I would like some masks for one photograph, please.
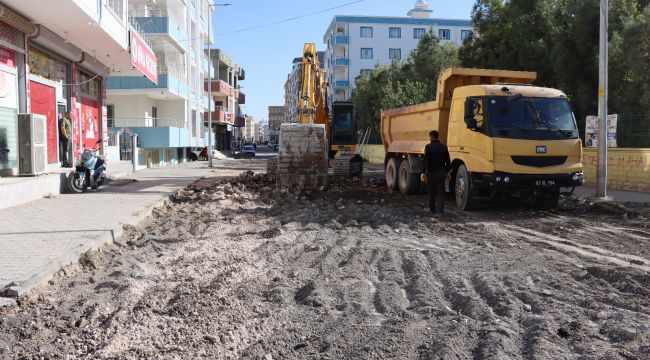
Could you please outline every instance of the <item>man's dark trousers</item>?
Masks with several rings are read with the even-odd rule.
[[[446,173],[443,169],[429,174],[427,174],[427,181],[428,199],[429,207],[432,212],[437,214],[441,214],[444,212],[445,192],[445,187]]]
[[[69,139],[62,136],[60,136],[61,156],[61,158],[63,166],[68,166],[69,164],[68,158],[69,150]]]

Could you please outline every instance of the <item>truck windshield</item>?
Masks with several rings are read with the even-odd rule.
[[[534,139],[562,139],[579,137],[572,110],[567,99],[563,98],[534,98],[515,96],[508,97],[504,96],[486,97],[484,101],[486,111],[488,127],[492,136],[499,137]]]

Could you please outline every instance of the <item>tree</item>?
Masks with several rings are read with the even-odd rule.
[[[362,75],[356,79],[355,88],[352,92],[352,100],[356,106],[359,129],[363,130],[367,128],[372,129],[374,142],[379,141],[379,135],[380,113],[382,109],[392,109],[429,101],[434,99],[438,76],[441,71],[449,67],[459,65],[458,50],[451,45],[441,44],[439,39],[432,33],[427,33],[421,38],[417,47],[402,64],[395,62],[389,66],[377,66],[370,75]]]
[[[600,0],[477,0],[473,10],[472,17],[477,33],[466,40],[459,54],[463,66],[515,70],[532,70],[538,73],[537,85],[555,87],[562,89],[582,106],[584,114],[597,114],[599,20]],[[610,113],[650,112],[649,91],[650,62],[648,56],[650,33],[647,26],[650,0],[610,0],[609,28],[610,42],[609,87],[610,91],[609,102]],[[578,119],[581,131],[585,119]]]

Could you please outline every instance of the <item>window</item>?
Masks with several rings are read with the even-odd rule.
[[[414,31],[414,39],[418,39],[422,37],[426,32],[427,31],[423,28],[415,28]]]
[[[371,76],[373,71],[372,69],[361,69],[360,72],[360,76]]]
[[[450,34],[450,30],[448,29],[439,29],[439,38],[443,40],[450,40],[451,38]]]
[[[107,0],[106,4],[108,8],[114,12],[118,17],[118,19],[122,17],[124,10],[124,0]]]
[[[360,30],[360,37],[365,38],[372,38],[373,36],[373,28],[371,27],[361,27]]]
[[[151,115],[152,119],[152,123],[153,127],[157,127],[158,125],[157,107],[152,107]]]
[[[467,38],[471,36],[472,32],[473,31],[467,30],[461,30],[461,41],[463,41]]]
[[[112,104],[108,104],[106,108],[107,116],[107,126],[108,128],[115,127],[114,107],[114,105]]]
[[[389,30],[389,38],[401,38],[401,28],[397,27],[390,27]]]
[[[401,49],[396,48],[392,48],[390,49],[389,50],[389,59],[392,60],[401,60]]]
[[[371,48],[361,48],[361,59],[373,59],[373,49]]]

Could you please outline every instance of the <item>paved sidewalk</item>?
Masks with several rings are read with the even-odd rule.
[[[650,193],[646,193],[627,191],[608,189],[607,192],[608,197],[617,202],[625,204],[627,203],[632,204],[646,204],[650,205]],[[582,186],[576,187],[575,192],[576,195],[582,197],[593,197],[596,192],[596,186],[584,185]]]
[[[172,167],[143,170],[131,175],[138,182],[131,182],[120,180],[101,188],[98,192],[89,191],[83,194],[64,194],[48,199],[41,199],[24,204],[0,210],[0,293],[12,283],[12,290],[21,294],[50,279],[52,275],[62,267],[77,260],[81,254],[91,248],[96,248],[121,236],[124,224],[135,224],[150,214],[152,209],[157,206],[174,191],[184,187],[198,179],[207,175],[212,171],[204,161]]]

